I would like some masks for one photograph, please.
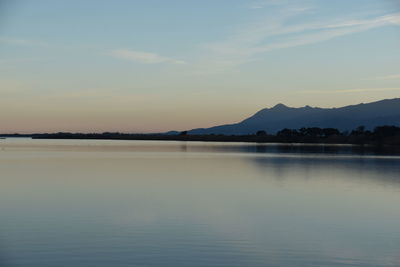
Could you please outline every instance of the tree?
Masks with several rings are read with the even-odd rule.
[[[374,134],[377,136],[382,137],[386,137],[391,136],[400,135],[400,127],[392,126],[379,126],[374,129]]]
[[[327,137],[334,135],[339,135],[340,133],[338,129],[332,128],[323,128],[322,131],[324,136]]]
[[[266,136],[267,135],[266,131],[262,130],[260,130],[256,132],[256,136]]]
[[[317,127],[313,127],[305,128],[304,127],[300,129],[300,133],[302,136],[306,136],[315,137],[323,136],[323,130],[321,128]]]
[[[277,132],[277,136],[284,137],[291,137],[298,136],[298,134],[297,130],[294,130],[286,128],[284,129],[280,130],[282,131]]]

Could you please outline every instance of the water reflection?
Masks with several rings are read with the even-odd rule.
[[[399,266],[400,260],[400,209],[399,156],[354,153],[351,146],[326,147],[236,144],[213,143],[52,140],[2,140],[0,156],[0,214],[0,263],[4,266],[246,266]]]
[[[277,178],[286,177],[294,169],[301,169],[306,173],[310,172],[307,170],[319,170],[326,175],[330,173],[338,174],[338,172],[347,172],[345,179],[375,179],[380,183],[386,182],[392,185],[400,185],[400,158],[382,157],[362,157],[357,155],[345,157],[326,157],[322,155],[313,157],[300,157],[302,156],[283,157],[279,155],[275,157],[247,157],[246,159],[257,167],[260,171],[267,172],[273,172],[272,176]],[[337,179],[344,178],[340,175],[333,175],[332,178]],[[309,174],[305,177],[312,178]]]
[[[284,144],[238,143],[210,142],[161,141],[145,141],[115,140],[34,140],[27,138],[8,138],[0,141],[0,150],[16,150],[20,149],[25,150],[70,151],[88,151],[143,152],[202,152],[225,153],[250,153],[273,154],[277,153],[284,154],[313,154],[336,155],[359,155],[400,156],[400,149],[393,147],[366,146],[351,145],[313,144]]]

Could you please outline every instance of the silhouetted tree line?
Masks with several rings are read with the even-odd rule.
[[[394,126],[381,126],[377,127],[372,130],[367,130],[364,126],[360,126],[351,131],[341,132],[337,129],[333,128],[305,127],[298,129],[283,129],[275,134],[268,134],[265,130],[261,130],[249,135],[226,135],[218,134],[194,135],[186,131],[174,135],[164,134],[137,134],[113,132],[95,133],[70,133],[66,132],[24,135],[13,134],[7,135],[0,135],[0,136],[31,137],[37,139],[104,139],[127,140],[165,140],[188,141],[209,141],[232,142],[254,142],[267,143],[271,142],[292,143],[317,143],[340,144],[364,144],[377,145],[400,146],[400,127]]]
[[[365,126],[360,126],[350,132],[341,132],[337,129],[333,128],[323,128],[315,127],[295,129],[284,129],[278,132],[276,136],[280,142],[293,142],[316,143],[324,142],[325,143],[341,143],[360,144],[389,145],[400,145],[400,127],[392,126],[382,126],[376,127],[373,131],[365,130]]]
[[[294,129],[288,129],[286,128],[282,130],[277,133],[277,136],[284,137],[302,137],[306,136],[311,137],[319,137],[319,138],[323,137],[327,137],[341,134],[340,131],[334,128],[324,128],[312,127],[310,128],[302,128],[298,130]]]

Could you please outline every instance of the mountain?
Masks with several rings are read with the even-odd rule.
[[[284,128],[297,129],[304,127],[336,128],[342,131],[351,130],[362,125],[368,129],[372,129],[377,126],[386,125],[400,125],[400,97],[393,99],[388,99],[364,104],[364,103],[337,108],[321,108],[308,106],[297,108],[289,107],[282,104],[278,104],[271,108],[266,108],[259,111],[252,116],[238,123],[222,125],[209,128],[199,128],[188,131],[188,134],[221,134],[230,135],[253,134],[260,130],[264,130],[268,133],[273,134]]]

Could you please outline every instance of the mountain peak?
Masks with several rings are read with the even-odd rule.
[[[281,103],[280,103],[278,105],[277,103],[274,107],[270,108],[274,110],[280,110],[289,108],[287,106]]]
[[[359,125],[363,125],[368,129],[372,129],[377,126],[388,125],[400,126],[400,98],[396,99],[388,99],[369,103],[359,104],[335,108],[325,108],[305,106],[296,108],[287,106],[281,103],[269,108],[265,108],[259,111],[252,116],[238,123],[223,125],[202,129],[196,129],[189,131],[189,134],[211,134],[242,135],[253,134],[260,130],[263,130],[269,133],[274,133],[285,128],[292,129],[299,129],[303,127],[336,128],[341,131],[350,131]]]

